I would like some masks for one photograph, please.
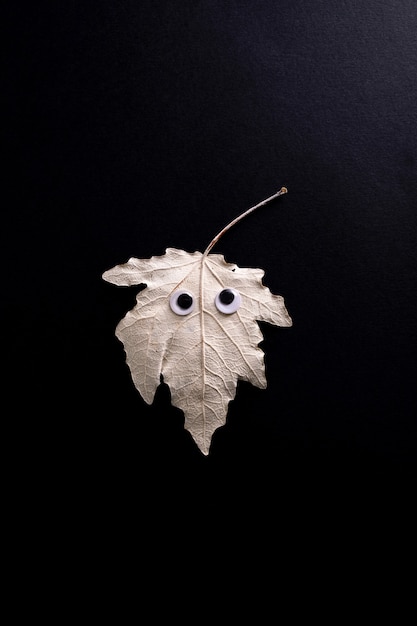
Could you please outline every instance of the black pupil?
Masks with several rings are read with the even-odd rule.
[[[219,298],[222,304],[227,305],[232,303],[235,297],[233,293],[230,289],[223,289],[219,295]]]
[[[177,303],[180,308],[185,310],[191,307],[193,300],[191,295],[185,293],[178,295]]]

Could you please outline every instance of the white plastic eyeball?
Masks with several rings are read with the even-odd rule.
[[[178,315],[186,315],[190,313],[194,310],[195,302],[193,295],[189,292],[185,290],[178,290],[173,292],[171,296],[169,301],[172,311]]]
[[[218,310],[223,313],[227,314],[231,314],[237,311],[241,304],[241,297],[239,292],[232,288],[225,288],[217,294],[215,300],[215,304]]]

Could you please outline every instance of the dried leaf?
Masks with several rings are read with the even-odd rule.
[[[168,248],[165,254],[147,259],[130,258],[127,263],[116,266],[102,274],[105,280],[119,286],[147,285],[137,296],[137,303],[117,325],[116,335],[123,344],[134,384],[146,402],[151,404],[162,376],[164,381],[170,388],[172,404],[184,412],[184,426],[191,434],[203,454],[208,455],[213,432],[225,423],[229,402],[235,397],[237,380],[247,381],[259,388],[266,388],[264,354],[259,345],[263,338],[257,320],[288,328],[292,323],[281,296],[272,294],[262,282],[264,271],[260,269],[242,268],[227,262],[221,254],[207,254],[219,237],[216,237],[204,253]]]

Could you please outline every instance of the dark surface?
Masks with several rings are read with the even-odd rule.
[[[278,521],[310,526],[324,512],[335,521],[377,505],[401,516],[416,496],[416,417],[417,9],[415,0],[358,2],[244,0],[225,2],[61,2],[14,5],[8,11],[10,43],[5,79],[7,165],[5,172],[4,236],[10,295],[4,303],[6,336],[14,345],[8,368],[14,379],[12,411],[19,416],[17,442],[29,466],[23,476],[53,500],[72,502],[70,516],[90,514],[122,525],[152,519],[153,501],[173,521],[184,509],[190,517],[199,508],[216,517],[220,533],[225,510],[237,516],[227,525],[229,533],[251,514],[272,528]],[[115,287],[101,280],[102,272],[132,256],[144,258],[164,253],[167,247],[202,251],[225,223],[285,185],[289,193],[245,219],[222,238],[214,250],[238,265],[265,269],[265,285],[284,298],[294,326],[282,329],[262,323],[268,387],[265,391],[240,383],[225,426],[215,432],[209,457],[202,457],[183,425],[182,412],[170,406],[168,389],[160,386],[153,406],[147,406],[133,386],[121,346],[114,334],[115,325],[134,304],[137,289]],[[164,542],[172,541],[165,524]]]

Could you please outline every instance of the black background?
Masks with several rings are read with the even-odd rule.
[[[4,84],[7,164],[4,171],[3,237],[10,297],[4,302],[6,339],[13,344],[7,365],[14,378],[12,409],[17,430],[17,448],[24,444],[24,480],[72,519],[110,520],[120,528],[156,518],[153,507],[157,502],[165,543],[175,542],[169,524],[186,512],[189,521],[198,510],[214,515],[219,531],[233,533],[250,514],[271,528],[285,519],[305,531],[317,517],[357,517],[376,506],[401,517],[416,495],[416,398],[417,12],[416,1],[304,0],[128,2],[43,2],[10,7],[6,12],[10,46]],[[101,273],[132,256],[143,258],[163,254],[167,247],[203,251],[213,236],[238,214],[277,191],[283,185],[289,193],[245,219],[221,239],[215,250],[240,266],[264,268],[266,286],[283,297],[294,324],[290,330],[262,324],[268,388],[264,391],[240,382],[224,427],[216,430],[208,458],[201,454],[183,425],[183,414],[170,405],[169,390],[161,385],[152,406],[146,404],[133,386],[122,347],[113,333],[118,322],[134,304],[137,288],[118,288],[102,281]]]

